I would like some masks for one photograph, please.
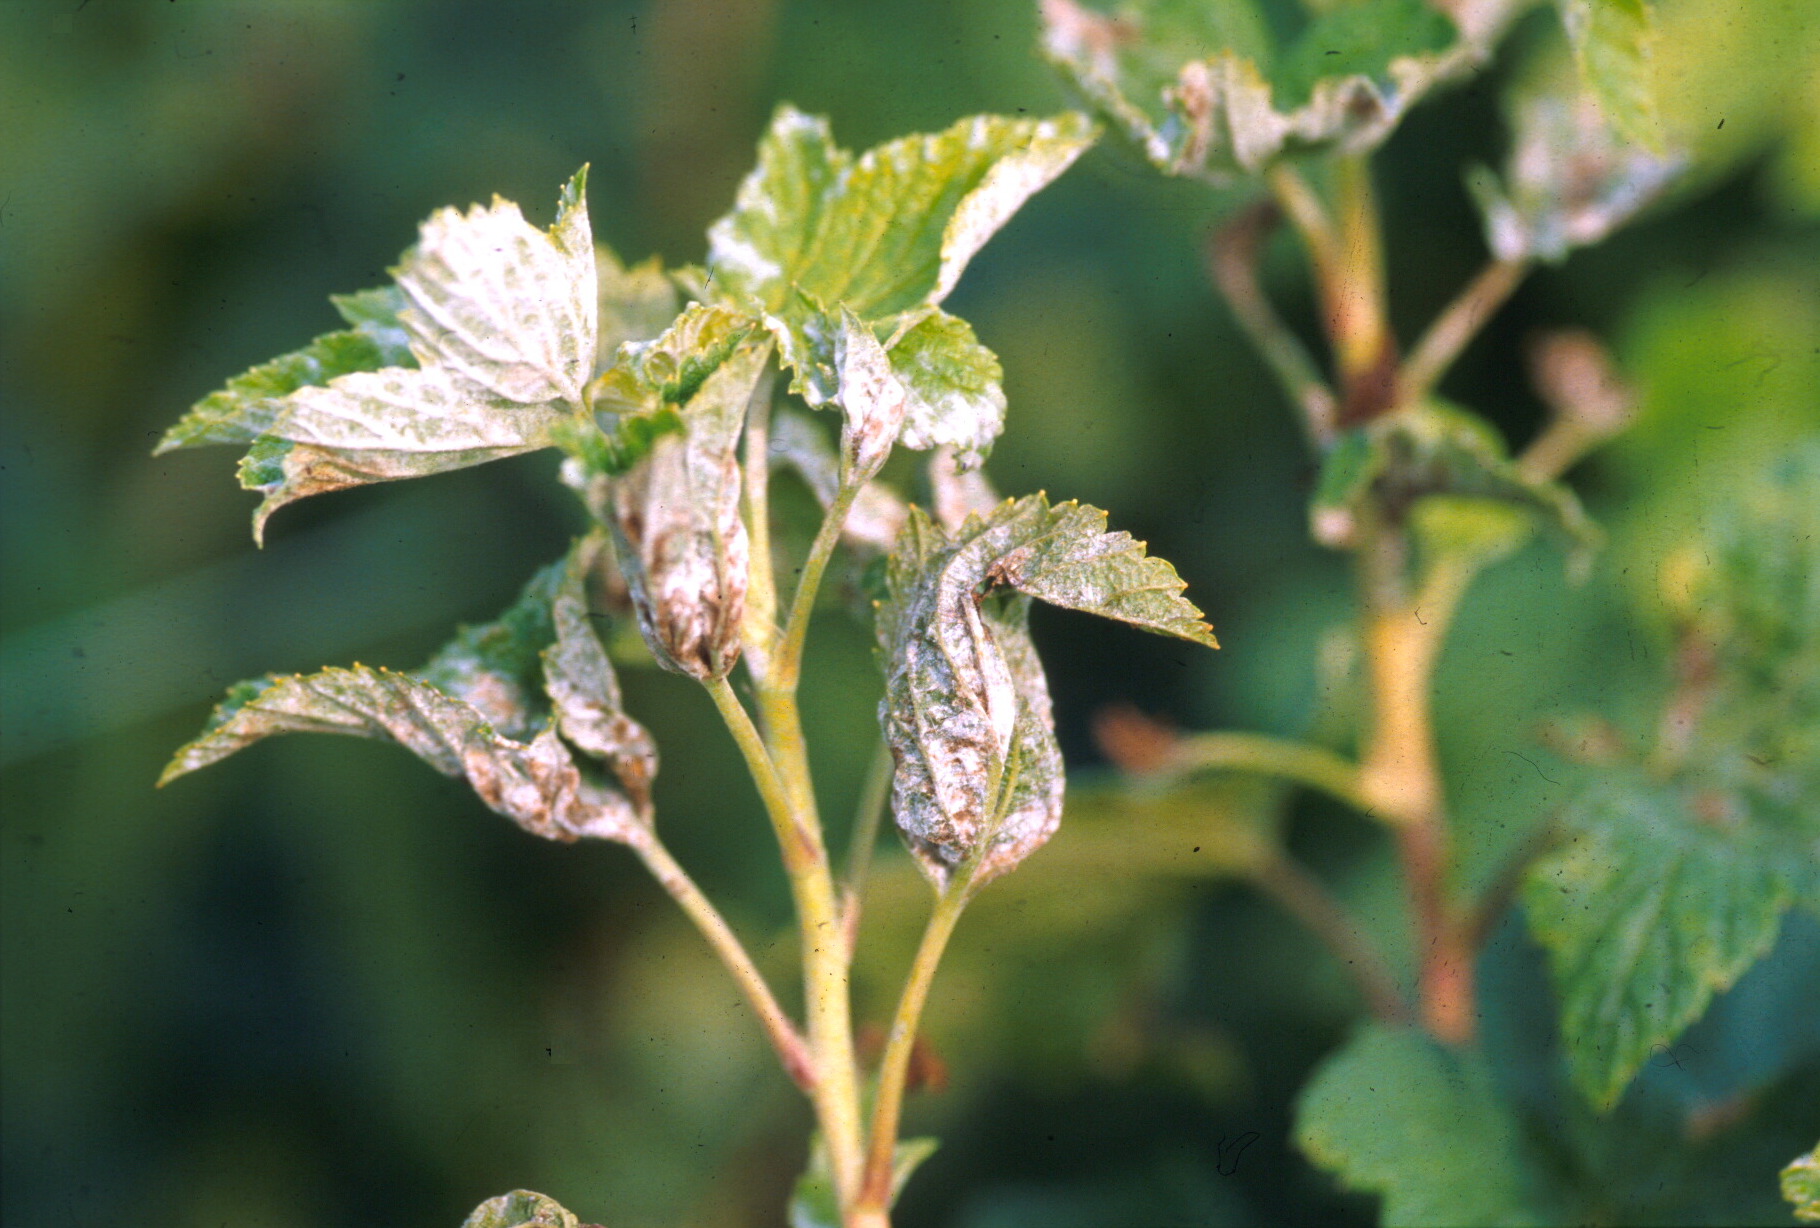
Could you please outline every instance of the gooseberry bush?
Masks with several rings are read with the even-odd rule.
[[[1512,95],[1509,169],[1470,171],[1491,260],[1406,352],[1392,335],[1369,159],[1414,104],[1481,69],[1527,5],[1521,0],[1378,0],[1321,5],[1298,39],[1279,47],[1252,0],[1135,0],[1113,13],[1042,0],[1043,52],[1087,108],[1044,119],[980,116],[853,155],[835,144],[828,121],[781,106],[699,267],[629,266],[593,238],[583,168],[559,192],[553,224],[539,230],[510,202],[433,213],[385,286],[334,298],[346,327],[241,375],[191,409],[158,448],[242,444],[241,485],[262,496],[253,528],[296,499],[554,448],[590,527],[494,623],[468,628],[417,669],[354,666],[239,683],[164,773],[166,782],[280,732],[330,732],[398,742],[536,837],[621,843],[643,862],[724,963],[817,1125],[789,1210],[792,1224],[879,1228],[934,1139],[899,1137],[922,1007],[967,903],[1057,835],[1067,793],[1049,691],[1027,622],[1033,600],[1217,648],[1177,574],[1094,508],[1033,493],[1001,500],[981,471],[1007,413],[998,360],[944,304],[973,256],[1016,211],[1109,130],[1167,176],[1259,188],[1210,238],[1208,272],[1292,405],[1320,471],[1308,514],[1314,539],[1355,558],[1357,619],[1330,666],[1337,689],[1357,694],[1298,741],[1241,732],[1180,734],[1128,712],[1101,719],[1100,741],[1127,777],[1096,805],[1164,806],[1209,772],[1274,780],[1242,816],[1203,816],[1228,842],[1223,865],[1287,904],[1350,970],[1369,1018],[1302,1093],[1296,1141],[1343,1185],[1382,1196],[1385,1223],[1624,1222],[1662,1209],[1582,1162],[1641,1068],[1771,949],[1787,912],[1820,905],[1820,445],[1796,452],[1668,562],[1679,645],[1651,746],[1601,716],[1566,717],[1553,737],[1598,770],[1595,784],[1557,813],[1519,816],[1532,835],[1483,893],[1462,893],[1431,704],[1436,661],[1475,577],[1540,534],[1558,542],[1575,577],[1594,567],[1602,537],[1561,475],[1630,420],[1633,395],[1596,336],[1562,331],[1535,346],[1531,373],[1554,418],[1517,456],[1488,421],[1435,392],[1451,363],[1533,266],[1599,241],[1669,188],[1686,161],[1656,134],[1643,0],[1560,0],[1570,57],[1538,51]],[[660,840],[655,741],[623,705],[615,664],[657,664],[701,683],[739,750],[773,828],[800,935],[802,1019],[793,1018],[741,938]],[[813,613],[831,566],[849,567],[875,632],[884,759],[836,867],[820,815],[797,698]],[[1552,961],[1573,1098],[1526,1103],[1502,1085],[1479,1037],[1474,963],[1515,900]],[[1283,846],[1280,815],[1292,787],[1321,792],[1384,828],[1404,870],[1413,984]],[[888,811],[934,897],[877,1062],[861,1061],[849,991],[873,851]],[[1308,257],[1321,309],[1329,371],[1272,307],[1259,271],[1266,240],[1286,222]],[[580,1223],[552,1198],[519,1190],[478,1208],[473,1226]],[[807,550],[787,549],[771,498],[774,481],[800,482],[823,512]],[[1783,1178],[1800,1214],[1815,1214],[1811,1154]],[[897,446],[926,455],[903,490],[880,478]]]

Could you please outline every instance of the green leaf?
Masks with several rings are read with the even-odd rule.
[[[741,185],[734,209],[710,228],[710,288],[724,300],[761,312],[778,340],[781,358],[796,374],[791,387],[815,407],[840,399],[841,309],[890,337],[883,347],[892,352],[952,290],[970,259],[1024,202],[1069,166],[1092,142],[1095,133],[1085,119],[1072,113],[1039,122],[979,115],[938,134],[908,137],[871,149],[857,159],[834,145],[826,122],[783,107],[760,142],[758,166]],[[915,437],[955,442],[977,456],[990,444],[1002,421],[1002,393],[997,393],[995,362],[981,358],[972,334],[943,323],[913,342],[906,366],[912,374],[937,366],[913,409]],[[894,359],[895,374],[908,386],[914,382]],[[934,420],[947,412],[962,416],[953,424]]]
[[[1449,1052],[1415,1029],[1368,1024],[1321,1066],[1301,1095],[1296,1118],[1297,1142],[1314,1163],[1335,1173],[1347,1187],[1383,1195],[1381,1222],[1390,1228],[1420,1225],[1526,1225],[1543,1223],[1528,1201],[1526,1168],[1516,1123],[1497,1095],[1482,1058]]]
[[[1488,244],[1499,260],[1560,260],[1576,248],[1598,243],[1656,199],[1685,170],[1686,158],[1627,141],[1592,95],[1557,76],[1516,90],[1506,104],[1514,137],[1504,182],[1482,167],[1469,172],[1466,182],[1484,217]]]
[[[825,121],[782,107],[760,145],[759,165],[741,185],[734,209],[709,231],[712,278],[718,290],[777,314],[799,312],[791,289],[828,311],[842,304],[870,322],[942,302],[972,257],[1026,200],[1067,168],[1093,141],[1092,129],[1074,113],[1038,121],[983,115],[960,121],[942,133],[907,137],[878,146],[855,159],[834,145]]]
[[[770,358],[770,340],[749,340],[712,371],[680,410],[683,432],[657,438],[647,455],[618,482],[614,494],[614,529],[619,561],[638,613],[641,632],[661,666],[704,680],[726,677],[741,654],[740,632],[749,577],[749,541],[740,508],[741,478],[737,448],[748,402]]]
[[[488,1200],[476,1208],[463,1223],[462,1228],[585,1228],[576,1216],[549,1197],[528,1190],[520,1190]]]
[[[1027,597],[1097,614],[1214,647],[1211,631],[1181,594],[1183,584],[1166,563],[1149,557],[1126,533],[1106,533],[1104,512],[1070,503],[1053,508],[1039,495],[1002,504],[986,517],[970,517],[952,537],[919,509],[913,509],[887,567],[887,597],[878,610],[877,636],[887,684],[880,719],[895,757],[894,810],[898,824],[926,872],[940,884],[969,858],[980,859],[977,883],[1007,871],[1045,841],[1059,822],[1063,782],[1046,684],[1027,631]]]
[[[1570,488],[1558,482],[1531,482],[1511,460],[1496,429],[1472,412],[1436,400],[1379,418],[1342,436],[1326,459],[1310,509],[1311,532],[1317,541],[1333,547],[1350,547],[1366,500],[1376,500],[1393,519],[1413,514],[1420,501],[1440,496],[1499,502],[1524,512],[1556,535],[1570,550],[1570,565],[1582,572],[1602,537]],[[1508,550],[1520,543],[1510,536],[1516,527],[1507,523],[1501,527],[1479,525],[1500,542],[1485,541],[1474,549]],[[1449,531],[1433,515],[1423,515],[1419,523],[1446,536]]]
[[[1795,1218],[1802,1222],[1820,1222],[1820,1144],[1812,1150],[1791,1162],[1781,1172],[1781,1189],[1784,1199],[1793,1204]]]
[[[1729,987],[1772,946],[1801,876],[1820,854],[1820,836],[1805,839],[1748,822],[1730,827],[1709,792],[1695,784],[1667,787],[1642,779],[1610,778],[1577,802],[1564,820],[1571,834],[1566,843],[1531,867],[1523,892],[1531,929],[1547,950],[1561,999],[1561,1025],[1574,1081],[1596,1106],[1609,1108],[1657,1046],[1669,1044],[1704,1011],[1715,994]]]
[[[1265,25],[1256,5],[1245,0],[1132,0],[1108,16],[1069,0],[1042,0],[1044,54],[1099,113],[1115,124],[1163,173],[1224,184],[1236,177],[1258,173],[1283,155],[1329,148],[1362,154],[1385,140],[1408,110],[1434,87],[1474,72],[1525,0],[1496,0],[1459,9],[1459,28],[1425,0],[1367,0],[1336,6],[1316,19],[1274,66]]]
[[[409,303],[402,290],[396,284],[349,293],[329,296],[331,303],[347,323],[363,334],[369,336],[382,351],[387,366],[410,366],[417,362],[409,347],[409,334],[400,316]]]
[[[1647,0],[1556,0],[1581,80],[1594,94],[1613,127],[1628,141],[1660,153],[1662,146],[1650,58],[1650,45],[1653,35],[1651,13]]]

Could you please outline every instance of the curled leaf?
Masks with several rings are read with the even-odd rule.
[[[974,884],[1010,870],[1052,834],[1060,819],[1063,779],[1046,682],[1026,626],[1030,597],[1213,646],[1213,637],[1168,564],[1148,557],[1126,533],[1106,533],[1104,512],[1071,503],[1052,508],[1041,495],[1003,503],[986,516],[969,518],[952,536],[914,507],[887,568],[887,598],[878,609],[877,636],[887,684],[880,719],[895,761],[893,792],[896,821],[927,874],[942,886],[966,863]]]
[[[592,535],[571,552],[549,607],[554,641],[541,652],[545,687],[561,734],[571,745],[608,765],[639,814],[649,814],[651,785],[659,767],[656,746],[645,728],[625,713],[616,675],[596,628],[587,593],[587,579],[606,543]]]
[[[237,685],[218,708],[201,736],[182,748],[161,777],[160,784],[214,762],[270,735],[298,732],[325,732],[396,741],[446,775],[465,777],[485,804],[534,834],[566,842],[585,836],[622,841],[638,819],[626,797],[583,778],[554,729],[546,728],[524,743],[499,734],[476,708],[411,675],[356,665],[351,669],[332,667],[311,675],[263,678]]]
[[[292,732],[329,732],[398,742],[446,775],[465,777],[486,804],[534,834],[567,842],[583,836],[622,841],[650,820],[649,787],[657,762],[648,734],[622,712],[616,680],[586,613],[583,579],[603,543],[593,536],[578,543],[566,561],[540,571],[499,620],[464,629],[420,670],[409,674],[361,666],[243,682],[230,689],[199,737],[177,752],[159,784],[219,760],[265,737]],[[608,787],[574,759],[570,745],[607,762],[625,792]]]
[[[1222,183],[1260,171],[1285,154],[1332,148],[1358,155],[1383,142],[1413,105],[1437,86],[1474,72],[1525,0],[1478,0],[1450,18],[1425,0],[1369,0],[1333,6],[1310,23],[1295,42],[1276,52],[1259,8],[1249,0],[1183,4],[1167,0],[1132,0],[1106,15],[1069,0],[1042,0],[1044,54],[1097,111],[1115,124],[1163,173]]]
[[[835,356],[839,381],[839,399],[845,413],[841,447],[845,482],[868,482],[882,467],[903,426],[909,403],[909,393],[894,373],[885,350],[869,328],[850,311],[841,310],[841,333]]]
[[[767,445],[772,468],[789,467],[800,476],[824,511],[833,505],[840,486],[840,458],[822,431],[808,416],[782,408],[773,413]],[[842,540],[851,546],[876,554],[890,550],[904,524],[909,508],[888,486],[876,481],[867,481],[855,497],[842,528]]]
[[[749,542],[740,510],[741,475],[736,452],[749,398],[769,359],[770,344],[748,341],[711,372],[679,411],[682,431],[657,439],[647,454],[614,488],[615,530],[621,564],[639,616],[640,629],[658,662],[667,668],[704,680],[725,677],[740,656],[739,632],[749,580]]]
[[[1323,544],[1342,549],[1352,544],[1362,503],[1376,499],[1391,517],[1402,519],[1422,500],[1438,496],[1498,501],[1529,514],[1532,522],[1550,529],[1570,547],[1570,567],[1582,573],[1601,536],[1570,488],[1555,481],[1531,481],[1510,458],[1496,429],[1472,412],[1434,400],[1379,418],[1342,436],[1327,456],[1310,510],[1312,534]],[[1494,555],[1514,547],[1507,534],[1515,528],[1499,519],[1482,545]],[[1452,526],[1466,532],[1464,504],[1460,504]],[[1445,535],[1452,530],[1431,516],[1424,523]]]

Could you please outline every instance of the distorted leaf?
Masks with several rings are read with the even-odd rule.
[[[657,439],[646,456],[615,484],[614,494],[616,543],[645,640],[662,666],[704,680],[726,677],[740,654],[739,633],[749,578],[749,539],[740,511],[741,476],[736,452],[749,399],[769,360],[769,341],[748,341],[712,371],[679,409],[683,430]]]
[[[1010,869],[1048,838],[1059,819],[1063,783],[1046,685],[1026,628],[1029,597],[1216,646],[1198,611],[1181,596],[1182,583],[1166,563],[1148,557],[1126,533],[1106,533],[1103,512],[1071,503],[1052,508],[1041,495],[1006,502],[984,517],[970,518],[953,537],[913,508],[886,570],[888,595],[878,610],[877,633],[887,686],[879,715],[895,759],[894,808],[898,824],[928,874],[942,884],[970,857],[980,865],[976,882]]]
[[[1249,0],[1186,4],[1170,0],[1132,0],[1106,15],[1069,0],[1042,0],[1044,54],[1095,109],[1114,123],[1163,173],[1225,183],[1237,176],[1257,173],[1283,154],[1333,148],[1358,155],[1380,145],[1411,107],[1435,87],[1474,72],[1525,0],[1487,0],[1450,20],[1425,0],[1366,0],[1334,7],[1317,17],[1278,57],[1259,8]]]
[[[1803,1223],[1820,1223],[1820,1144],[1812,1150],[1795,1159],[1782,1170],[1780,1177],[1781,1191],[1785,1200],[1792,1204],[1795,1218]]]
[[[1433,400],[1378,418],[1343,435],[1326,459],[1310,510],[1311,531],[1318,542],[1335,547],[1351,546],[1364,502],[1372,499],[1395,521],[1407,516],[1422,499],[1445,496],[1498,501],[1526,512],[1570,548],[1570,565],[1581,572],[1601,536],[1570,488],[1558,482],[1528,480],[1509,457],[1501,438],[1493,426],[1469,411]]]
[[[577,543],[566,560],[539,571],[499,620],[464,629],[420,669],[410,674],[361,666],[243,682],[230,689],[199,737],[178,751],[159,783],[208,765],[265,737],[292,732],[329,732],[398,742],[448,776],[464,776],[487,805],[537,835],[567,841],[583,836],[621,840],[634,823],[649,823],[648,789],[657,762],[647,734],[620,709],[617,685],[581,602],[581,576],[601,544],[592,536]],[[578,748],[604,760],[620,779],[626,795],[609,788],[578,767],[558,731]]]
[[[1661,139],[1650,59],[1651,15],[1648,0],[1556,0],[1581,80],[1596,98],[1612,126],[1630,142],[1661,153]]]
[[[931,493],[931,508],[938,524],[952,535],[971,516],[988,514],[1003,501],[983,471],[962,469],[952,448],[941,447],[934,450],[928,462],[927,472]]]
[[[816,407],[839,399],[838,346],[843,308],[884,334],[898,380],[910,387],[930,359],[914,358],[907,375],[894,353],[923,318],[947,297],[970,259],[1025,200],[1066,169],[1094,139],[1090,125],[1076,114],[1036,122],[983,115],[962,121],[942,133],[902,138],[855,157],[834,145],[826,122],[780,108],[760,145],[758,167],[743,181],[733,210],[710,228],[710,286],[722,299],[760,311],[778,339],[781,359],[794,371],[793,389]],[[927,354],[939,343],[948,352],[927,391],[916,394],[905,438],[950,440],[980,455],[996,435],[1003,404],[988,425],[979,420],[991,398],[975,384],[989,371],[969,333],[941,326],[912,343],[912,352]],[[948,424],[935,418],[945,412],[966,413],[967,420]]]
[[[1301,1094],[1296,1113],[1296,1141],[1313,1162],[1335,1174],[1346,1187],[1382,1195],[1381,1222],[1389,1228],[1465,1224],[1519,1227],[1547,1222],[1530,1201],[1527,1165],[1517,1121],[1499,1098],[1489,1070],[1478,1056],[1451,1052],[1414,1028],[1367,1024],[1319,1068]]]
[[[1568,839],[1530,869],[1523,894],[1531,930],[1548,951],[1561,1002],[1561,1029],[1575,1083],[1596,1106],[1609,1109],[1657,1046],[1669,1044],[1704,1011],[1714,995],[1730,986],[1773,945],[1783,916],[1820,853],[1820,831],[1802,837],[1752,820],[1725,816],[1697,780],[1667,787],[1641,778],[1610,776],[1573,806],[1565,819]]]
[[[462,1228],[585,1228],[577,1217],[554,1200],[532,1191],[519,1190],[487,1200],[476,1208],[463,1223]]]
[[[447,776],[464,776],[484,803],[533,834],[565,842],[585,836],[622,841],[638,820],[626,798],[583,777],[553,728],[545,728],[525,743],[500,735],[476,708],[410,675],[356,665],[350,669],[332,667],[311,675],[264,678],[236,685],[205,727],[203,734],[180,750],[161,778],[160,784],[217,761],[265,737],[294,732],[338,733],[397,742]]]
[[[571,552],[548,606],[553,640],[541,653],[545,689],[553,706],[558,730],[572,746],[606,763],[639,813],[649,813],[651,784],[658,770],[658,752],[647,730],[625,713],[617,677],[597,630],[587,594],[587,577],[607,544],[598,533],[582,540]]]
[[[1657,152],[1626,140],[1591,94],[1562,88],[1518,90],[1509,106],[1514,141],[1503,181],[1482,167],[1468,174],[1468,184],[1484,217],[1488,245],[1499,260],[1561,260],[1574,248],[1597,244],[1658,197],[1685,168],[1686,158]]]
[[[970,324],[945,312],[933,311],[902,336],[889,353],[891,369],[908,396],[902,441],[913,449],[950,448],[963,469],[973,469],[982,463],[1003,426],[1006,408],[1001,365],[994,353],[978,342]]]

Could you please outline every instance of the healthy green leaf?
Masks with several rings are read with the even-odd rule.
[[[857,159],[834,145],[825,121],[780,108],[760,145],[758,166],[741,185],[734,210],[710,228],[710,287],[722,299],[760,312],[778,339],[782,360],[796,374],[791,388],[815,406],[841,400],[841,309],[890,338],[882,343],[898,379],[916,396],[904,442],[917,438],[957,443],[972,457],[982,456],[1002,424],[1002,394],[997,392],[995,362],[981,358],[978,342],[949,323],[936,326],[913,342],[905,359],[923,378],[905,374],[895,349],[952,290],[969,260],[1024,201],[1067,168],[1093,141],[1092,127],[1077,114],[1036,122],[980,115],[940,133],[906,138],[871,149]],[[949,412],[962,416],[955,423],[937,419]]]
[[[528,1190],[519,1190],[489,1200],[477,1207],[463,1223],[462,1228],[584,1228],[577,1216],[546,1196]]]
[[[1658,197],[1686,167],[1685,157],[1657,152],[1626,140],[1591,94],[1554,83],[1517,91],[1509,103],[1514,140],[1503,184],[1485,167],[1471,171],[1466,181],[1484,216],[1488,245],[1500,260],[1538,259],[1558,262],[1575,248],[1599,243]]]
[[[679,409],[683,431],[661,437],[615,487],[615,541],[645,639],[661,666],[704,680],[726,677],[740,655],[740,629],[748,583],[749,541],[740,510],[741,474],[736,451],[749,400],[770,358],[769,338],[746,341],[712,371]]]
[[[1650,59],[1652,24],[1648,0],[1556,0],[1581,79],[1595,96],[1612,126],[1628,140],[1660,154],[1662,147]]]
[[[1202,5],[1176,0],[1133,0],[1107,16],[1069,0],[1042,0],[1045,55],[1094,108],[1120,128],[1163,173],[1225,183],[1237,176],[1255,174],[1284,154],[1331,148],[1362,154],[1383,142],[1408,110],[1433,88],[1476,70],[1525,0],[1498,0],[1462,7],[1452,22],[1424,0],[1367,0],[1338,6],[1318,17],[1275,64],[1262,16],[1249,0],[1224,0]]]
[[[1805,870],[1820,856],[1820,835],[1803,839],[1747,821],[1731,827],[1716,798],[1698,784],[1665,787],[1642,779],[1612,778],[1581,799],[1566,817],[1569,841],[1531,867],[1523,893],[1531,929],[1547,950],[1561,997],[1562,1029],[1575,1082],[1595,1105],[1608,1109],[1657,1046],[1669,1044],[1704,1011],[1714,994],[1729,987],[1771,947]]]
[[[1544,1223],[1528,1203],[1526,1167],[1516,1123],[1498,1096],[1482,1060],[1446,1050],[1415,1029],[1368,1024],[1322,1065],[1299,1098],[1296,1129],[1298,1143],[1314,1163],[1335,1173],[1347,1187],[1383,1195],[1381,1222],[1387,1226],[1526,1225]]]
[[[942,884],[969,858],[978,860],[975,883],[1008,871],[1049,837],[1059,821],[1063,783],[1045,680],[1026,629],[1028,597],[1109,617],[1154,631],[1217,647],[1199,612],[1181,596],[1182,583],[1166,563],[1148,557],[1126,533],[1106,533],[1104,512],[1070,503],[1052,509],[1041,495],[1004,503],[987,516],[969,518],[952,538],[919,509],[913,509],[887,567],[887,597],[878,610],[877,635],[887,684],[880,719],[895,758],[894,791],[896,821],[928,875]]]
[[[401,288],[394,284],[345,294],[333,294],[329,296],[331,303],[347,323],[371,338],[381,349],[387,366],[410,366],[417,362],[409,347],[409,333],[402,322],[401,314],[409,304]]]
[[[1781,1189],[1784,1198],[1793,1205],[1795,1218],[1801,1222],[1820,1223],[1820,1144],[1812,1151],[1794,1160],[1781,1171]]]

